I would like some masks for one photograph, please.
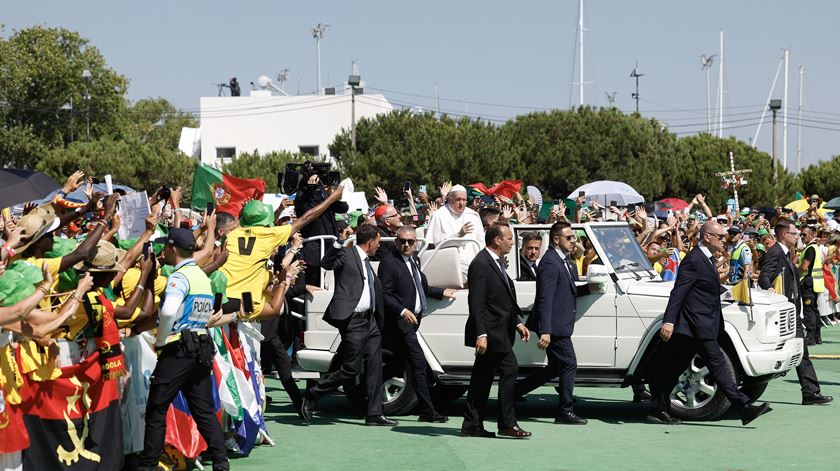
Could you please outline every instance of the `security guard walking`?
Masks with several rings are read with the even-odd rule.
[[[164,300],[160,310],[160,316],[155,346],[159,356],[156,367],[150,379],[150,388],[146,411],[146,425],[143,451],[140,460],[140,470],[157,470],[159,457],[163,451],[166,425],[165,421],[167,410],[178,392],[182,391],[201,435],[207,444],[213,463],[213,470],[229,470],[229,464],[226,454],[222,429],[215,416],[210,374],[215,350],[211,339],[207,334],[206,326],[213,312],[213,297],[209,280],[192,258],[196,243],[193,233],[189,229],[175,228],[170,230],[168,236],[154,241],[165,244],[163,255],[167,263],[175,266],[175,271],[168,277]]]
[[[816,231],[812,226],[806,226],[802,231],[803,240],[806,246],[799,258],[800,281],[803,288],[803,320],[806,332],[806,345],[811,346],[821,342],[819,312],[817,304],[817,297],[826,290],[823,277],[823,266],[822,253],[818,243]]]

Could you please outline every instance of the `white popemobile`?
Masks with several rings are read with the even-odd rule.
[[[583,232],[598,256],[589,267],[585,282],[598,284],[598,292],[578,298],[578,312],[573,339],[578,361],[576,385],[625,387],[630,385],[647,383],[650,376],[648,369],[655,366],[649,360],[658,343],[658,332],[673,283],[660,281],[626,223],[605,222],[573,225],[573,229]],[[728,293],[722,296],[725,333],[720,341],[731,374],[741,389],[754,401],[763,393],[769,381],[798,366],[803,352],[803,341],[795,336],[795,307],[782,296],[755,288],[752,292],[752,307],[728,300]],[[432,393],[437,401],[453,401],[466,392],[475,350],[464,346],[464,327],[468,314],[467,293],[463,290],[454,301],[429,299],[428,313],[424,314],[418,336],[431,372]],[[682,376],[672,395],[672,413],[678,418],[692,420],[714,419],[724,413],[731,405],[716,386],[698,355]],[[332,295],[332,273],[325,272],[323,289],[306,302],[307,326],[304,349],[296,354],[300,365],[305,369],[322,374],[330,370],[340,339],[336,330],[321,319]],[[385,365],[383,392],[385,414],[408,414],[417,403],[408,372],[396,351],[386,343],[382,345]],[[424,273],[432,286],[462,288],[457,253],[459,246],[476,242],[451,238],[433,249],[421,248],[419,253]],[[546,353],[538,349],[535,342],[516,342],[515,351],[522,376],[546,364]],[[549,225],[514,225],[513,230],[517,244],[509,256],[508,274],[516,281],[518,273],[518,251],[522,232],[537,231],[543,234],[543,253],[547,248]],[[515,281],[518,302],[525,314],[534,305],[536,282]]]

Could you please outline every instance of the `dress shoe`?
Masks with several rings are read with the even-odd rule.
[[[802,403],[804,405],[826,404],[834,400],[832,396],[826,396],[816,393],[811,395],[803,396]]]
[[[760,416],[772,411],[772,409],[768,403],[763,403],[757,406],[751,404],[746,406],[740,413],[740,417],[743,425],[747,425]]]
[[[527,438],[533,435],[529,432],[525,431],[518,426],[514,426],[514,427],[506,429],[502,429],[498,430],[498,435],[512,438],[521,439]]]
[[[496,438],[496,434],[487,430],[483,428],[472,430],[466,430],[462,429],[460,434],[464,437],[491,438]]]
[[[395,426],[399,424],[399,421],[393,420],[381,415],[379,416],[367,417],[365,420],[365,426]]]
[[[646,390],[643,390],[642,392],[638,394],[634,394],[632,402],[634,403],[649,402],[653,399],[652,394]]]
[[[418,419],[419,422],[439,423],[443,423],[448,422],[448,417],[438,413],[434,413],[431,415],[425,415],[421,414]]]
[[[646,418],[650,422],[668,425],[677,425],[681,424],[681,421],[671,415],[666,411],[656,410],[652,410]]]
[[[301,405],[298,411],[299,416],[307,423],[310,423],[312,419],[312,413],[314,406],[314,402],[308,395],[304,394],[302,398]]]
[[[563,413],[553,420],[555,424],[582,425],[586,425],[588,422],[587,420],[579,416],[573,412],[569,412],[567,413]]]

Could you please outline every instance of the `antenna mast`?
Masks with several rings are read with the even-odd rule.
[[[584,106],[584,35],[583,16],[584,0],[579,0],[579,16],[578,21],[579,43],[579,98],[580,106]]]
[[[799,71],[799,95],[798,118],[798,128],[797,151],[797,174],[801,171],[802,135],[802,116],[804,109],[804,92],[803,94],[804,86],[804,67],[800,64]]]
[[[784,49],[784,65],[785,71],[783,107],[782,109],[783,115],[783,168],[787,171],[787,153],[788,147],[787,143],[788,119],[788,93],[789,49]]]

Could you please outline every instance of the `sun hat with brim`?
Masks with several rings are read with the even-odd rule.
[[[109,242],[100,240],[97,245],[93,257],[89,260],[83,261],[74,266],[77,270],[87,272],[124,272],[127,270],[119,264],[119,251],[114,245]]]
[[[47,204],[36,208],[31,212],[23,217],[17,222],[17,226],[21,228],[21,240],[25,241],[17,250],[19,253],[24,251],[46,234],[55,230],[59,227],[60,221],[51,205]]]
[[[757,231],[757,235],[760,237],[771,234],[766,229],[762,228]]]
[[[755,245],[755,249],[758,251],[765,252],[765,254],[767,250],[766,248],[763,244],[759,243]]]
[[[35,285],[43,280],[43,275],[39,267],[37,267],[25,261],[20,260],[9,265],[0,280],[0,306],[4,307],[14,305],[35,292]]]
[[[244,206],[240,218],[240,224],[242,227],[263,226],[269,227],[273,226],[274,213],[271,207],[257,200],[250,200]]]

